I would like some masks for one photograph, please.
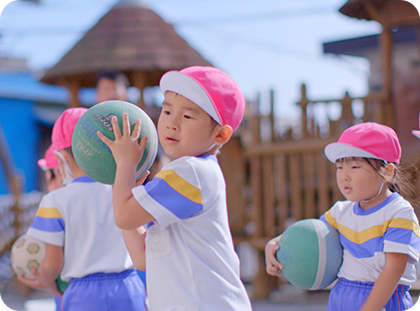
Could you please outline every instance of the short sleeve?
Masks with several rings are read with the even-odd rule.
[[[417,263],[419,259],[420,243],[420,233],[419,226],[414,214],[411,209],[404,209],[392,218],[389,222],[386,233],[384,235],[384,252],[391,252],[409,254],[409,263]]]
[[[181,220],[191,217],[203,210],[203,200],[199,180],[193,166],[186,160],[181,159],[166,167],[161,171],[148,183],[144,186],[137,187],[132,190],[133,195],[142,207],[152,215],[161,228]]]
[[[28,230],[27,234],[45,243],[46,243],[58,246],[64,246],[64,236],[65,226],[63,218],[58,208],[51,204],[53,201],[51,195],[46,195],[42,200],[39,207],[34,220],[31,226]]]

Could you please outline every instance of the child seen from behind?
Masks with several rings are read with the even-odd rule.
[[[34,281],[18,278],[27,285],[36,288],[48,289],[59,296],[55,281],[60,273],[63,281],[70,283],[63,295],[61,303],[61,311],[111,311],[115,310],[134,311],[143,311],[145,307],[144,288],[135,270],[126,247],[120,230],[115,225],[112,206],[112,187],[95,181],[85,175],[75,161],[71,148],[71,141],[74,128],[77,122],[87,109],[81,108],[72,108],[64,111],[54,125],[52,135],[52,144],[59,163],[59,171],[65,186],[52,191],[45,195],[41,201],[34,220],[27,234],[45,243],[46,247],[46,256],[36,274],[38,278]]]

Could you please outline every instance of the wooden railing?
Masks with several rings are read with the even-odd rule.
[[[273,110],[268,116],[255,115],[251,116],[252,143],[244,148],[244,160],[248,167],[249,174],[246,187],[251,188],[251,195],[245,204],[248,208],[247,219],[242,222],[247,223],[247,238],[251,245],[259,251],[259,269],[253,284],[255,298],[266,298],[272,289],[279,284],[277,278],[268,276],[265,271],[264,254],[265,244],[272,238],[283,232],[291,222],[306,218],[318,218],[332,206],[334,202],[343,198],[336,184],[335,175],[335,166],[327,160],[324,154],[324,149],[326,145],[337,140],[342,131],[355,123],[371,121],[387,124],[388,120],[385,114],[385,103],[381,94],[370,94],[365,97],[351,98],[347,92],[342,99],[318,100],[309,100],[306,95],[306,88],[303,84],[301,100],[297,104],[302,108],[299,139],[292,139],[297,135],[286,135],[286,140],[280,140],[274,131],[275,125],[271,124],[271,141],[262,141],[260,131],[262,119],[267,119],[271,122],[275,122]],[[324,124],[320,124],[313,113],[317,105],[328,105],[334,102],[341,110],[341,117],[332,121],[328,115],[324,119]],[[363,115],[355,116],[352,111],[352,103],[357,102],[364,111]]]

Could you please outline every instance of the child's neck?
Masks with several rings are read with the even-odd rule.
[[[359,202],[359,205],[361,208],[366,210],[375,206],[376,206],[381,203],[393,193],[388,189],[388,184],[386,183],[385,182],[382,190],[376,198],[370,201],[364,202],[363,201]]]

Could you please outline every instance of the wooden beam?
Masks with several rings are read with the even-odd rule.
[[[393,43],[392,32],[389,27],[383,27],[383,30],[380,36],[380,44],[382,63],[383,89],[385,96],[385,124],[393,128],[395,124],[395,110],[393,100],[393,70],[392,65]]]
[[[137,104],[140,108],[144,109],[145,108],[144,97],[144,90],[147,85],[147,76],[145,72],[134,72],[132,76],[132,86],[136,87],[140,90],[141,94],[139,101]]]
[[[65,80],[63,84],[70,92],[71,96],[69,104],[69,108],[76,108],[81,106],[78,97],[78,93],[80,89],[81,85],[81,81],[79,79],[75,78],[69,78]]]

